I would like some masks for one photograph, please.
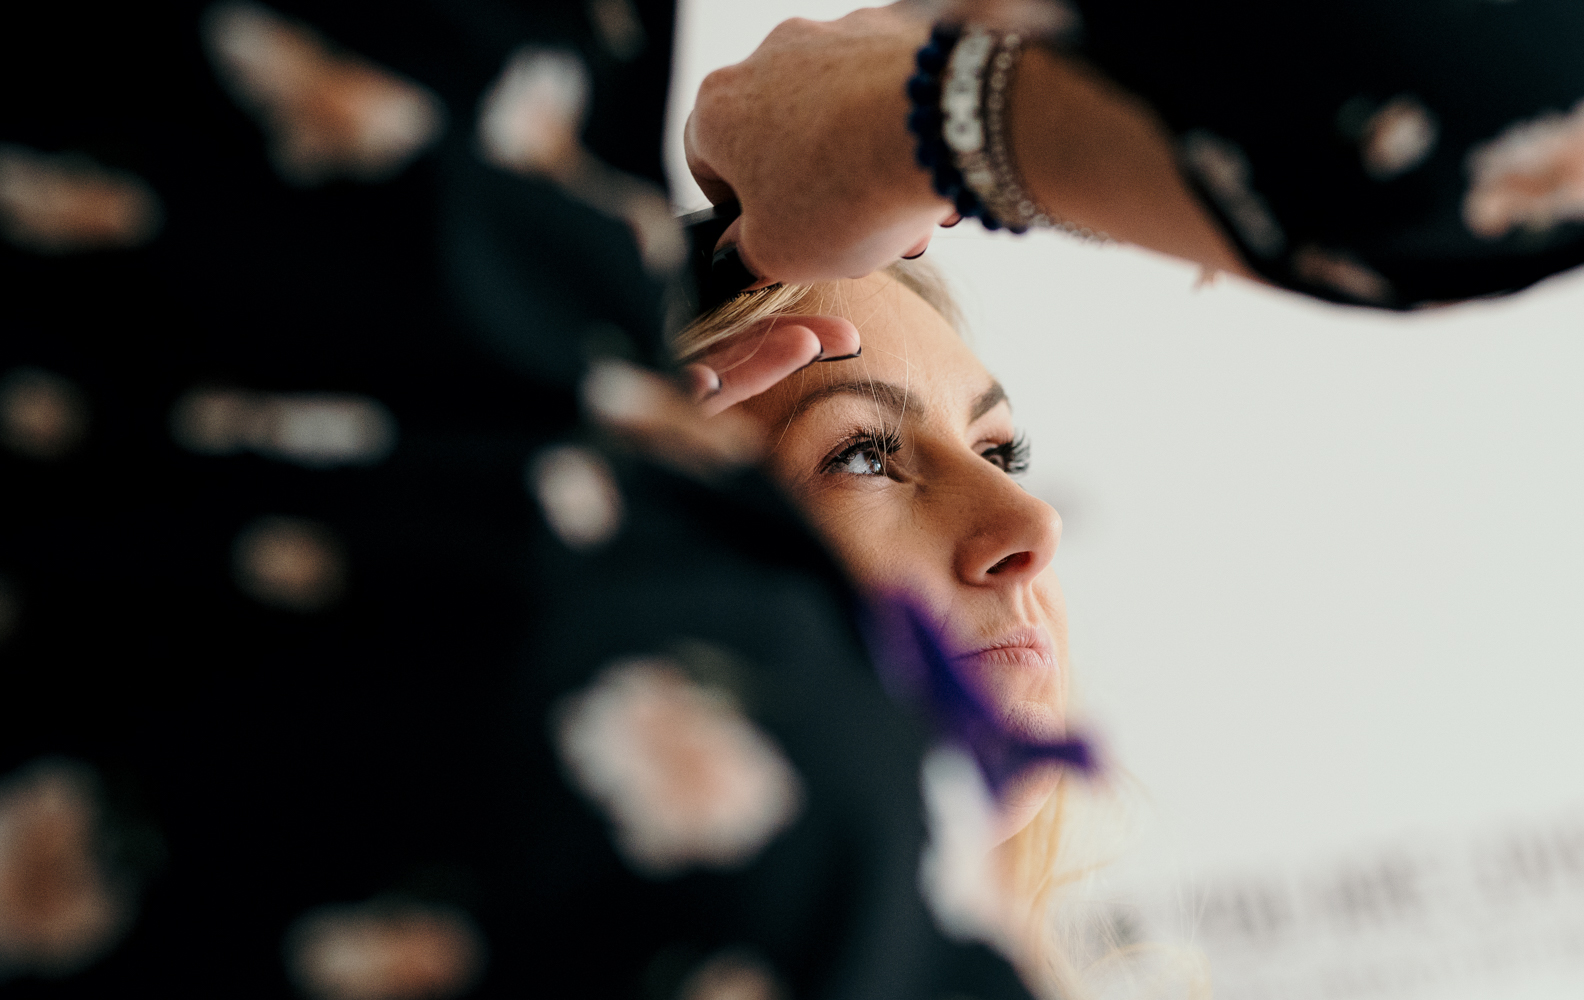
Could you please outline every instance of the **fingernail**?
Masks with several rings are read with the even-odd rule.
[[[858,350],[846,355],[826,357],[822,355],[815,358],[815,362],[832,362],[848,360],[857,358],[861,355],[862,347],[860,346]]]
[[[696,384],[691,390],[695,402],[702,402],[719,394],[722,390],[723,385],[721,377],[714,369],[701,363],[695,363],[689,367],[693,372],[694,380],[701,370],[703,374],[702,384]]]
[[[823,351],[822,351],[814,357],[802,366],[795,370],[799,372],[810,368],[814,364],[826,360],[823,356]]]
[[[728,245],[717,250],[712,258],[710,277],[713,290],[718,298],[724,299],[742,291],[759,280],[743,263],[740,253],[735,245]]]

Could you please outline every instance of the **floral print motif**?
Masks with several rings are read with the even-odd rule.
[[[597,452],[575,445],[559,445],[544,450],[534,457],[528,471],[528,488],[537,498],[551,530],[571,549],[584,550],[596,548],[610,541],[620,529],[624,515],[624,503],[612,469]]]
[[[581,59],[570,51],[526,48],[514,53],[484,99],[479,118],[480,141],[487,160],[510,170],[559,176],[575,168],[590,89],[589,74]]]
[[[648,40],[642,22],[631,0],[590,0],[586,8],[592,27],[607,51],[620,61],[631,60],[644,50]]]
[[[1435,116],[1414,95],[1402,94],[1390,100],[1371,115],[1363,127],[1360,145],[1361,160],[1365,170],[1372,178],[1382,181],[1389,180],[1412,170],[1422,164],[1435,148],[1440,133]]]
[[[395,419],[385,406],[369,396],[346,393],[269,393],[207,387],[190,392],[174,406],[171,421],[173,434],[179,444],[199,454],[222,455],[248,451],[270,458],[314,468],[376,464],[388,456],[395,447],[397,432]]]
[[[790,994],[766,962],[753,952],[741,948],[725,950],[712,956],[690,973],[677,992],[677,1000],[788,1000]]]
[[[94,772],[79,763],[55,760],[38,762],[0,784],[0,981],[9,973],[34,972],[57,975],[76,971],[100,956],[120,935],[131,918],[129,892],[104,865],[99,842],[101,817]]]
[[[445,121],[441,101],[423,87],[352,54],[337,51],[314,31],[247,0],[228,0],[208,9],[202,27],[212,63],[237,102],[257,118],[270,139],[270,155],[279,173],[290,182],[309,187],[340,176],[372,181],[389,178],[440,136]]]
[[[553,732],[562,762],[574,785],[603,809],[613,826],[618,849],[633,869],[652,878],[672,875],[694,866],[730,869],[747,863],[799,814],[803,796],[799,777],[772,739],[743,714],[726,690],[698,685],[679,665],[664,659],[634,659],[609,665],[588,688],[562,702]]]
[[[1486,239],[1497,239],[1517,228],[1544,232],[1565,221],[1584,221],[1584,101],[1580,101],[1568,114],[1550,113],[1511,126],[1498,137],[1471,150],[1467,160],[1470,183],[1463,205],[1463,218],[1471,232]]]
[[[1234,143],[1203,130],[1197,130],[1184,137],[1182,148],[1184,163],[1219,206],[1246,245],[1257,255],[1267,258],[1277,256],[1286,245],[1286,237],[1266,202],[1252,185],[1250,165],[1243,151]]]
[[[483,967],[483,948],[478,931],[464,914],[449,907],[377,900],[358,905],[327,907],[305,915],[288,933],[286,951],[290,974],[304,993],[315,1000],[441,1000],[461,994],[476,981]]]
[[[482,101],[478,123],[481,152],[487,161],[504,169],[558,183],[566,194],[630,226],[647,267],[654,273],[668,273],[680,265],[686,253],[685,240],[664,193],[652,184],[607,165],[583,145],[581,135],[590,94],[589,70],[580,57],[567,50],[525,46],[512,54]]]
[[[320,611],[335,603],[345,589],[347,570],[345,556],[335,536],[323,525],[300,518],[269,516],[253,521],[236,539],[233,554],[233,566],[237,585],[246,593],[263,604],[298,612]]]
[[[1301,280],[1309,284],[1325,288],[1353,301],[1375,305],[1389,304],[1395,298],[1392,286],[1386,278],[1349,254],[1326,250],[1310,244],[1302,247],[1292,255],[1293,273]]]
[[[16,145],[0,145],[0,234],[16,246],[39,253],[53,254],[134,247],[145,243],[157,234],[164,218],[158,197],[143,179],[124,171],[108,169],[79,154],[45,154]]]
[[[11,370],[0,381],[0,443],[14,452],[34,459],[53,460],[67,456],[81,445],[89,429],[90,413],[86,395],[70,380],[47,370],[27,366]]]

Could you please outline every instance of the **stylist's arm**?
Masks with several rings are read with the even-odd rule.
[[[755,274],[780,282],[860,277],[898,258],[923,252],[934,227],[955,217],[952,205],[933,191],[929,173],[916,163],[906,87],[918,48],[929,38],[930,26],[908,3],[862,10],[830,23],[796,19],[780,24],[748,59],[706,77],[686,129],[687,160],[697,182],[714,203],[739,199],[743,214],[724,235]],[[1251,275],[1238,254],[1186,185],[1178,169],[1171,141],[1148,107],[1077,61],[1031,46],[1009,98],[1012,154],[1034,198],[1065,221],[1222,271]]]

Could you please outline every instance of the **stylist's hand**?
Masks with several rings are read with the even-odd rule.
[[[701,87],[684,136],[691,173],[714,204],[738,199],[743,213],[724,234],[723,243],[736,243],[746,266],[762,278],[792,282],[861,277],[902,256],[923,252],[934,227],[953,215],[951,205],[932,191],[929,175],[914,162],[914,138],[907,128],[906,80],[912,74],[914,53],[927,39],[931,24],[901,3],[890,7],[860,10],[830,23],[796,19],[781,23],[746,61],[709,74]]]
[[[783,315],[768,320],[720,343],[682,369],[687,389],[705,416],[713,416],[744,400],[766,391],[787,377],[816,362],[841,360],[855,356],[861,350],[857,328],[843,317]]]

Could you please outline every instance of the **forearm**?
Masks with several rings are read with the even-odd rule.
[[[1052,214],[1068,222],[1215,269],[1253,277],[1215,221],[1189,190],[1178,169],[1169,135],[1147,106],[1079,62],[1031,45],[1024,51],[1013,81],[1008,113],[1012,155],[1030,193]]]

